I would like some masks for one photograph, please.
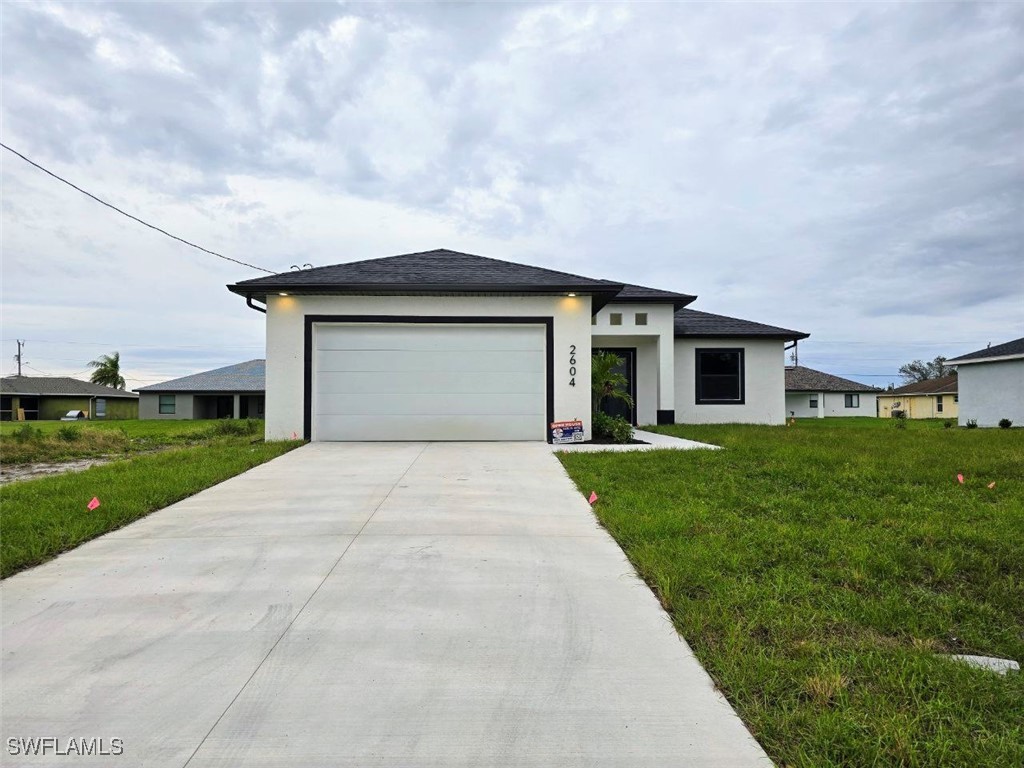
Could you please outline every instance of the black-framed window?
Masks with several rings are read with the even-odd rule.
[[[741,404],[745,403],[744,368],[744,350],[740,348],[699,348],[695,350],[696,384],[696,394],[695,403],[700,404]]]
[[[158,413],[162,415],[172,415],[176,413],[176,404],[175,395],[171,394],[172,395],[159,395],[159,400]]]
[[[853,393],[854,394],[848,393],[844,395],[845,399],[845,408],[860,408],[859,394]]]
[[[818,402],[819,398],[817,394],[809,395],[809,408],[814,409],[818,409]]]

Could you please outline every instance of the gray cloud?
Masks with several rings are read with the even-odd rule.
[[[328,4],[125,4],[5,5],[2,72],[4,140],[123,202],[223,251],[281,269],[296,260],[324,263],[442,245],[702,294],[699,307],[811,331],[807,346],[838,373],[859,373],[856,341],[875,343],[898,320],[904,343],[983,342],[1020,335],[1024,321],[1024,173],[1024,9],[1012,4],[824,5]],[[202,334],[195,315],[223,318],[250,344],[259,344],[258,319],[243,315],[221,284],[246,275],[164,243],[79,201],[4,157],[4,297],[23,292],[56,271],[75,281],[75,290],[54,290],[44,303],[86,307],[118,289],[102,280],[119,275],[124,292],[162,283],[163,312],[179,319],[183,332]],[[121,304],[145,313],[153,303],[118,295]],[[240,357],[219,334],[224,363]],[[158,323],[113,334],[153,333]],[[883,354],[921,357],[910,346]],[[5,324],[16,329],[21,319],[5,309]]]

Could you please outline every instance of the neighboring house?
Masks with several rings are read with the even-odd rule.
[[[140,417],[144,419],[195,419],[264,418],[266,361],[257,359],[156,384],[138,388]]]
[[[932,379],[914,383],[880,393],[878,397],[878,415],[883,418],[893,417],[894,413],[903,412],[907,418],[915,419],[938,418],[956,418],[958,413],[958,378],[955,374],[936,379]]]
[[[634,420],[641,424],[735,422],[778,424],[785,423],[784,344],[809,334],[686,309],[695,296],[613,282],[445,250],[437,250],[283,273],[227,286],[253,308],[266,313],[267,365],[266,373],[267,439],[286,439],[295,434],[313,440],[550,440],[551,422],[580,420],[588,437],[591,429],[590,357],[595,349],[613,349],[622,356],[636,402]]]
[[[974,420],[980,426],[997,426],[1001,419],[1010,419],[1015,425],[1024,426],[1024,337],[958,357],[946,362],[957,367],[961,398],[959,424],[963,426],[970,420]]]
[[[68,377],[41,377],[9,376],[0,379],[0,420],[7,421],[16,420],[58,420],[70,411],[83,411],[88,418],[101,420],[138,419],[138,396],[133,393]]]
[[[875,417],[877,413],[876,399],[880,389],[802,366],[788,366],[785,371],[786,406],[789,416],[823,418],[827,416],[866,416]]]

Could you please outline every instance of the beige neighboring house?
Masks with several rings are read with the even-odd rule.
[[[1015,426],[1024,426],[1024,337],[961,356],[947,362],[957,367],[963,401],[959,416],[959,424],[964,427],[968,421],[973,421],[982,427],[997,426],[1000,420],[1009,418]]]
[[[942,418],[957,419],[959,409],[958,376],[955,374],[947,376],[914,383],[881,393],[878,397],[878,417],[889,418],[900,412],[906,413],[906,418],[915,419]]]

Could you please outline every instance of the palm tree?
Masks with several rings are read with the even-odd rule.
[[[619,399],[632,408],[633,400],[626,390],[628,381],[625,375],[615,370],[622,363],[622,359],[613,353],[607,352],[592,356],[592,402],[594,412],[600,411],[602,402],[607,398]]]
[[[97,359],[89,362],[88,366],[95,369],[89,378],[92,383],[124,390],[127,383],[120,373],[120,361],[119,352],[115,351],[112,355],[102,355]]]

